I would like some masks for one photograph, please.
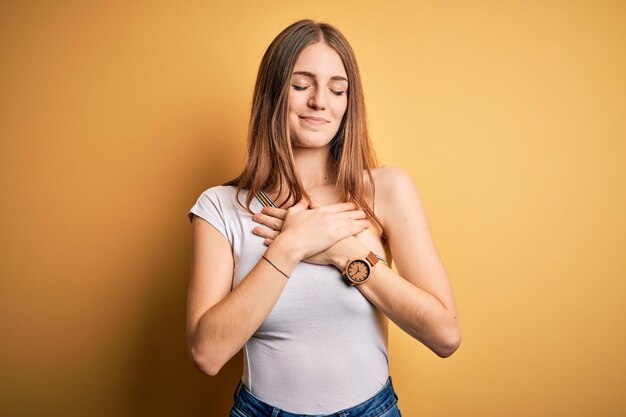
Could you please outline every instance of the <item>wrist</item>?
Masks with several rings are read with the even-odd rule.
[[[353,235],[342,240],[339,250],[334,255],[332,261],[334,266],[338,268],[342,272],[346,269],[349,260],[354,258],[366,256],[370,251]]]
[[[283,233],[276,237],[276,238],[266,251],[266,255],[279,258],[292,270],[304,257],[297,248],[287,234]]]

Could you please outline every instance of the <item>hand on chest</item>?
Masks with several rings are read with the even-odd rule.
[[[383,256],[386,252],[385,247],[385,243],[373,219],[369,219],[370,227],[355,235],[356,238],[368,248],[374,252]],[[309,195],[317,205],[324,206],[343,202],[341,199],[336,193],[333,187],[322,188],[318,186],[318,188],[308,191]]]

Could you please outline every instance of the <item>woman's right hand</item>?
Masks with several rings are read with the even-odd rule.
[[[272,209],[277,217],[267,216],[255,216],[258,221],[271,227],[273,231],[268,234],[267,239],[280,239],[288,244],[300,259],[313,263],[323,264],[330,263],[331,254],[326,251],[338,242],[345,238],[359,233],[370,226],[366,213],[358,208],[356,204],[352,202],[334,204],[325,206],[309,205],[306,199],[302,199],[296,204],[285,211],[278,209]],[[284,219],[280,218],[284,213]],[[256,232],[262,236],[265,234]]]
[[[302,199],[297,204],[282,212],[278,208],[272,213],[280,216],[284,211],[284,218],[281,225],[280,218],[268,216],[254,216],[256,220],[274,229],[269,235],[273,238],[288,242],[289,247],[303,260],[314,263],[323,263],[323,259],[309,259],[323,252],[345,238],[359,233],[370,226],[364,211],[358,209],[356,203],[340,203],[323,206],[310,205],[306,200]],[[263,236],[257,229],[257,234]]]

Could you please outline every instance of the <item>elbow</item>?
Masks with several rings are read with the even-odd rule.
[[[211,377],[216,376],[222,368],[223,364],[211,359],[215,357],[205,352],[201,352],[194,348],[190,348],[190,358],[195,368],[204,374]]]
[[[458,323],[444,331],[441,335],[439,341],[437,345],[433,350],[439,357],[443,358],[447,358],[451,356],[459,347],[461,343],[461,332],[460,327]]]

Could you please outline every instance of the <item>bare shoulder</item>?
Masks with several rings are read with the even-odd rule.
[[[380,219],[386,231],[389,230],[390,222],[400,216],[406,216],[408,212],[421,208],[421,203],[417,189],[411,176],[402,168],[392,165],[383,165],[372,170],[372,176],[374,181],[375,189],[374,205],[376,214]]]
[[[375,204],[377,204],[387,212],[390,207],[387,206],[394,206],[408,196],[414,197],[418,197],[418,192],[413,180],[409,174],[402,168],[392,165],[385,165],[372,170],[375,187]]]
[[[385,189],[394,189],[398,187],[404,187],[409,186],[414,187],[413,182],[409,174],[402,168],[392,165],[383,165],[372,170],[372,173],[376,188],[376,192],[384,192]]]

